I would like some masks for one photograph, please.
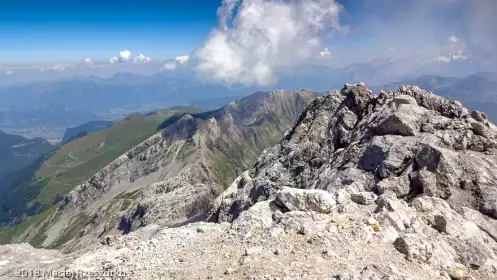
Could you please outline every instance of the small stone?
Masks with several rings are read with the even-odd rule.
[[[323,256],[334,257],[338,257],[336,253],[332,250],[330,249],[326,249],[321,252]]]
[[[434,126],[430,123],[426,123],[421,126],[421,131],[424,132],[434,133],[435,131],[435,130]]]
[[[410,191],[410,183],[407,177],[403,176],[399,177],[393,177],[387,178],[377,183],[377,189],[380,195],[388,192],[390,191],[396,194],[397,197],[404,197],[408,195]]]
[[[278,249],[277,248],[274,252],[274,255],[280,255],[280,253]]]
[[[445,217],[440,215],[435,215],[434,218],[435,223],[433,226],[436,230],[442,233],[447,233],[447,221]]]
[[[373,225],[378,223],[376,219],[372,217],[370,217],[367,222],[369,225]]]
[[[484,112],[476,111],[472,111],[471,113],[471,117],[476,120],[480,122],[483,122],[487,120],[487,116]]]
[[[467,280],[471,279],[466,271],[462,269],[458,268],[449,268],[447,271],[448,274],[451,280]]]
[[[398,105],[406,104],[417,105],[418,105],[416,99],[408,95],[400,95],[395,97],[394,96],[393,102]]]
[[[399,273],[398,269],[394,266],[393,265],[389,265],[389,268],[391,272],[395,274],[399,274]]]
[[[357,193],[351,194],[351,200],[356,203],[358,204],[367,205],[373,204],[377,198],[376,194],[375,194],[371,192],[361,192]]]
[[[246,248],[245,251],[245,256],[249,256],[258,254],[263,251],[261,247],[252,247],[250,248]]]
[[[227,275],[229,274],[231,274],[236,270],[233,268],[229,268],[223,273]]]

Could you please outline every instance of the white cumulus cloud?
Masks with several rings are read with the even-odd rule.
[[[152,61],[151,57],[146,56],[143,54],[139,54],[138,56],[132,57],[132,55],[130,51],[129,50],[119,51],[119,56],[114,56],[109,59],[109,63],[111,64],[115,64],[119,62],[122,63],[132,62],[137,63],[147,63]]]
[[[188,62],[190,58],[189,56],[180,56],[176,57],[175,61],[180,64],[184,64]]]
[[[142,54],[139,55],[134,58],[134,62],[137,63],[146,63],[151,62],[151,57],[148,57]]]
[[[82,61],[83,62],[78,63],[78,65],[85,67],[87,67],[91,68],[95,67],[95,63],[89,58],[87,58]]]
[[[58,64],[54,66],[51,69],[55,71],[63,71],[67,69],[68,67],[68,65],[64,64]]]
[[[167,61],[161,68],[161,70],[169,71],[177,69],[178,67],[187,63],[190,59],[190,57],[186,55],[184,56],[179,56],[174,59],[175,60]]]
[[[121,51],[119,57],[119,61],[121,62],[125,62],[129,61],[131,56],[131,52],[128,50],[124,50],[126,51]]]
[[[445,63],[449,63],[451,61],[449,57],[447,56],[441,56],[437,58],[437,61],[440,62]]]
[[[319,56],[322,57],[331,57],[331,54],[328,48],[324,48],[320,53],[319,51]]]
[[[170,70],[175,70],[177,68],[178,64],[176,62],[170,61],[171,62],[166,62],[161,68],[161,70],[172,71]]]
[[[194,52],[194,56],[196,64],[195,68],[198,73],[205,77],[224,82],[233,83],[268,85],[277,81],[278,72],[287,70],[315,56],[321,49],[321,38],[327,31],[340,30],[339,17],[343,7],[334,0],[223,0],[222,6],[218,9],[219,27],[213,30],[204,43],[203,47]]]
[[[452,36],[450,38],[449,36],[449,41],[453,43],[455,43],[459,42],[460,39],[458,37]]]
[[[465,54],[462,50],[458,50],[457,53],[451,53],[441,56],[437,58],[438,61],[444,63],[448,63],[452,61],[460,61],[467,60],[469,57],[469,55]]]

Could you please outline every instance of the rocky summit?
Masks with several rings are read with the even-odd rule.
[[[13,279],[19,271],[43,268],[47,279],[62,279],[52,276],[61,271],[81,271],[121,273],[121,279],[332,279],[337,280],[388,279],[393,280],[422,279],[497,279],[497,129],[482,112],[470,112],[458,101],[449,101],[414,86],[402,86],[396,90],[375,95],[361,82],[318,97],[306,108],[278,145],[264,151],[252,168],[242,173],[213,203],[204,221],[171,227],[164,227],[151,223],[126,235],[103,236],[100,243],[68,254],[53,250],[36,249],[26,244],[0,246],[0,279]],[[78,205],[74,197],[66,205]],[[67,278],[84,278],[78,274]]]

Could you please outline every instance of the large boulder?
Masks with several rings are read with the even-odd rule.
[[[314,211],[320,213],[331,213],[337,204],[332,194],[326,191],[322,190],[306,190],[283,187],[276,195],[276,203],[280,204],[290,211]]]

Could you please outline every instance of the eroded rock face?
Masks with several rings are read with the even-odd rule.
[[[271,199],[282,186],[333,191],[354,185],[358,193],[364,191],[379,193],[393,193],[400,198],[411,198],[420,195],[439,197],[446,200],[453,208],[469,207],[496,218],[497,196],[495,189],[497,175],[492,170],[497,162],[494,148],[497,143],[497,128],[477,112],[470,114],[459,102],[452,102],[415,87],[402,87],[395,91],[387,93],[383,92],[376,96],[371,94],[364,85],[346,85],[340,93],[334,92],[319,98],[303,113],[295,127],[290,131],[280,145],[265,151],[250,174],[250,182],[246,187],[238,186],[238,193],[249,194],[250,200],[244,196],[231,204],[238,204],[235,208],[244,209],[259,198]]]

